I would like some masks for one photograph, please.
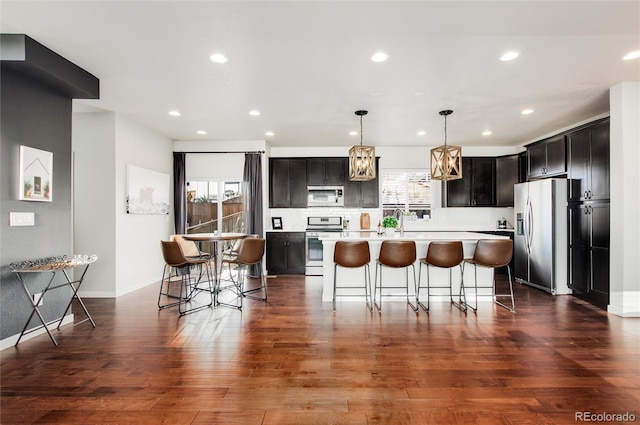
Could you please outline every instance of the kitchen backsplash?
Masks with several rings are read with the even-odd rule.
[[[502,218],[506,218],[508,229],[513,229],[513,208],[433,208],[431,219],[427,220],[406,220],[405,225],[405,230],[489,230],[497,228],[497,221]],[[271,217],[282,217],[283,230],[304,231],[307,225],[307,216],[337,216],[349,220],[349,229],[356,230],[360,228],[360,213],[369,213],[370,217],[371,229],[376,229],[378,223],[382,218],[382,209],[334,208],[311,208],[301,209],[286,208],[282,209],[270,209]],[[271,218],[267,218],[267,228],[271,230]]]

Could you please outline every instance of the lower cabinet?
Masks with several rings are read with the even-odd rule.
[[[569,206],[569,281],[568,286],[573,290],[573,294],[605,310],[609,302],[609,290],[610,286],[609,275],[610,262],[609,257],[610,236],[609,231],[610,203],[582,203]]]
[[[305,274],[305,232],[266,232],[266,266],[269,274]]]

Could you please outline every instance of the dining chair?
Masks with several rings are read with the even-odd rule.
[[[240,246],[237,255],[226,258],[222,258],[222,262],[227,264],[236,266],[236,274],[235,278],[231,275],[227,281],[231,283],[224,287],[219,286],[217,290],[218,293],[224,290],[229,290],[236,294],[237,304],[221,303],[218,298],[217,304],[243,309],[243,298],[249,298],[266,301],[268,296],[267,289],[267,282],[263,272],[262,261],[265,251],[265,239],[260,237],[250,237],[244,239]],[[254,266],[258,274],[259,286],[249,289],[245,289],[244,286],[247,280],[247,271],[250,266]],[[263,297],[252,296],[248,294],[262,290]]]
[[[212,286],[212,277],[209,265],[209,259],[202,257],[186,257],[180,245],[177,241],[161,241],[161,248],[165,264],[163,268],[163,273],[158,298],[158,305],[159,309],[169,308],[177,305],[179,314],[182,315],[208,307],[211,307],[214,303],[214,289]],[[202,292],[208,293],[209,299],[209,304],[200,305],[194,306],[194,299]],[[171,283],[179,283],[179,291],[177,295],[171,292]],[[197,278],[191,276],[191,270],[194,266],[200,268]],[[162,303],[163,297],[174,299],[177,301]],[[207,285],[204,287],[200,286],[203,284]],[[191,303],[191,307],[186,306]]]

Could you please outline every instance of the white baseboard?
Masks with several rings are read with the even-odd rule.
[[[17,334],[6,338],[0,341],[0,351],[10,348],[14,346],[18,340],[21,334]],[[25,341],[46,333],[44,327],[40,326],[39,328],[27,334],[23,335],[20,341],[23,342]],[[62,321],[61,326],[72,324],[74,320],[74,315],[69,313]],[[58,320],[55,320],[46,324],[49,325],[55,324],[57,328]],[[49,329],[54,331],[55,329]]]

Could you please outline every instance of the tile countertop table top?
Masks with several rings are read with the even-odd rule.
[[[369,242],[371,257],[370,267],[373,280],[376,261],[383,240],[414,240],[416,244],[416,279],[418,274],[419,259],[425,257],[429,242],[437,240],[459,240],[463,242],[463,246],[465,258],[472,258],[476,243],[480,239],[509,239],[508,236],[471,232],[446,232],[440,231],[418,232],[406,232],[401,236],[399,231],[392,237],[368,232],[352,231],[338,233],[320,233],[319,238],[323,243],[323,285],[322,300],[327,303],[333,299],[333,281],[334,271],[333,254],[336,241],[352,241],[365,240]],[[362,269],[350,269],[340,268],[339,281],[349,282],[351,286],[363,285],[364,276]],[[478,286],[490,286],[493,279],[493,269],[478,268]],[[404,282],[404,270],[385,269],[385,280],[389,279],[398,282]],[[448,269],[430,268],[432,277],[436,282],[448,281]],[[473,273],[465,273],[464,279],[466,288],[473,285]],[[491,289],[479,291],[479,295],[485,296],[491,296]],[[454,293],[458,292],[459,286],[455,284],[458,280],[454,277]],[[445,293],[433,292],[448,299],[448,289]],[[425,280],[424,269],[422,279]],[[355,301],[358,298],[350,298]]]

